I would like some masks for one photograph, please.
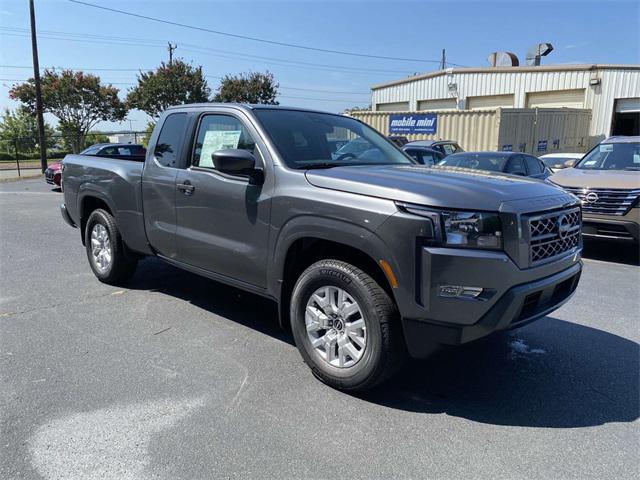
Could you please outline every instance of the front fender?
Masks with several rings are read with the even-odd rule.
[[[374,230],[342,220],[311,215],[301,215],[290,220],[282,227],[275,242],[272,257],[269,262],[268,289],[271,296],[280,300],[285,271],[285,264],[288,251],[297,240],[304,238],[310,238],[330,241],[346,245],[362,252],[368,256],[377,264],[382,260],[387,260],[397,277],[399,271],[396,259],[382,238],[378,236]],[[398,277],[398,282],[402,279]]]

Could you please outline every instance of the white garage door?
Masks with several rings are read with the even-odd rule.
[[[640,98],[626,98],[624,99],[616,99],[615,101],[616,107],[615,111],[619,113],[629,113],[640,112]]]
[[[457,109],[457,102],[456,98],[443,98],[441,99],[436,99],[424,100],[418,101],[418,110],[422,111],[439,110],[446,110]]]
[[[505,94],[501,95],[467,97],[466,102],[466,109],[473,110],[487,109],[504,108],[512,108],[514,104],[514,94]]]
[[[409,111],[409,102],[393,102],[391,103],[380,103],[376,104],[376,111],[384,111],[388,112],[403,111]]]
[[[548,92],[529,92],[526,97],[527,101],[527,107],[530,108],[584,108],[585,89],[577,89],[575,90],[547,91]]]

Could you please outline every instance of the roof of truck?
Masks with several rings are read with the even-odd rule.
[[[250,104],[226,102],[211,102],[207,103],[197,103],[173,106],[168,108],[167,110],[196,109],[201,109],[213,107],[230,107],[245,110],[288,110],[303,111],[317,113],[322,113],[335,114],[337,113],[298,107],[294,107],[278,105],[254,104]]]

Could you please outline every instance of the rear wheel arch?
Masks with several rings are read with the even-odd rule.
[[[84,195],[79,199],[80,232],[83,246],[85,243],[85,231],[88,219],[95,210],[100,209],[107,211],[112,217],[115,217],[114,210],[105,199],[101,196],[92,192]]]

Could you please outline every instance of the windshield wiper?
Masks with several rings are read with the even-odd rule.
[[[624,170],[640,171],[640,167],[635,167],[636,166],[632,167],[625,167]]]

